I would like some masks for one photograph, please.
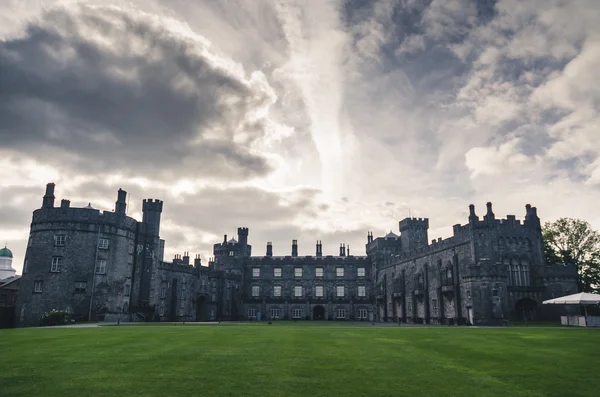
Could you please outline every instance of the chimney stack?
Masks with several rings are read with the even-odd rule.
[[[119,188],[118,192],[118,196],[117,200],[115,204],[115,213],[123,215],[125,215],[126,211],[126,198],[127,192]]]
[[[70,208],[70,201],[65,199],[62,199],[61,202],[61,208],[66,209],[66,208]]]
[[[54,206],[54,202],[55,198],[54,194],[55,184],[53,183],[48,183],[46,187],[46,191],[43,200],[42,208],[53,208]]]
[[[297,240],[292,240],[292,257],[297,257],[298,255],[298,251]]]
[[[266,251],[266,256],[271,257],[273,256],[272,243],[273,242],[267,242]]]

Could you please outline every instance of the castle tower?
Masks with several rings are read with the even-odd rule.
[[[122,215],[126,215],[126,198],[127,192],[119,188],[118,192],[118,196],[117,200],[115,204],[115,213]]]
[[[162,211],[163,205],[163,201],[156,199],[157,200],[149,199],[144,199],[142,209],[143,215],[142,222],[147,225],[147,231],[149,235],[159,236],[160,224],[160,219]]]
[[[239,242],[241,246],[246,246],[248,242],[248,228],[244,227],[241,227],[237,229],[238,237],[238,242]]]
[[[406,218],[399,222],[399,228],[401,233],[400,237],[402,249],[405,253],[428,245],[428,234],[429,220],[426,218]]]
[[[53,208],[54,206],[54,202],[55,198],[54,194],[55,184],[53,183],[48,183],[46,187],[46,191],[43,200],[42,208]]]

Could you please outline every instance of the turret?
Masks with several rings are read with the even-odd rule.
[[[273,253],[272,242],[267,242],[266,251],[266,256],[271,257],[273,256]]]
[[[148,233],[155,236],[159,236],[160,224],[160,219],[162,211],[163,206],[163,202],[160,200],[147,199],[143,200],[142,211],[143,213],[142,222],[147,225]]]
[[[118,195],[117,200],[115,204],[115,212],[116,214],[125,215],[126,213],[126,205],[127,207],[126,200],[127,192],[121,189],[118,190]]]
[[[238,241],[242,246],[246,246],[248,241],[248,228],[244,227],[240,227],[242,228],[238,228],[237,232],[238,234]]]
[[[405,253],[428,245],[428,234],[429,220],[426,218],[406,218],[399,222],[399,228],[401,233],[400,237],[402,249]]]
[[[298,249],[297,240],[292,240],[292,257],[297,257],[298,255]]]
[[[53,208],[54,206],[54,202],[55,198],[54,194],[55,184],[53,183],[48,183],[46,187],[46,191],[43,200],[42,208]]]

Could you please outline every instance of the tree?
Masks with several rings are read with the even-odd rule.
[[[547,222],[544,226],[542,232],[544,243],[544,251],[545,259],[548,264],[576,264],[578,268],[579,277],[578,284],[580,292],[596,292],[600,287],[600,233],[592,229],[591,225],[586,221],[578,219],[566,218],[561,218],[554,222]]]

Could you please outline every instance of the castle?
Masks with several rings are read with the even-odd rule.
[[[577,269],[572,266],[549,266],[544,263],[541,227],[536,208],[527,205],[523,223],[510,214],[505,220],[496,219],[490,202],[482,220],[471,205],[468,224],[453,226],[453,238],[428,241],[429,219],[407,218],[399,222],[400,236],[391,232],[375,239],[371,231],[367,234],[366,255],[354,256],[343,243],[337,256],[323,256],[321,241],[317,241],[314,256],[298,256],[297,240],[292,240],[290,256],[273,256],[272,243],[267,243],[264,255],[252,256],[248,228],[239,228],[237,237],[215,244],[209,266],[202,266],[199,255],[190,261],[189,253],[178,255],[170,262],[164,260],[165,241],[159,238],[163,201],[151,199],[143,200],[141,222],[126,215],[126,192],[119,189],[114,211],[101,211],[90,206],[74,209],[66,199],[55,208],[54,183],[48,183],[41,208],[34,211],[15,312],[16,326],[38,326],[43,313],[51,309],[67,310],[73,318],[82,320],[129,321],[341,320],[452,324],[492,324],[519,317],[540,318],[557,315],[541,307],[541,300],[576,292]]]

